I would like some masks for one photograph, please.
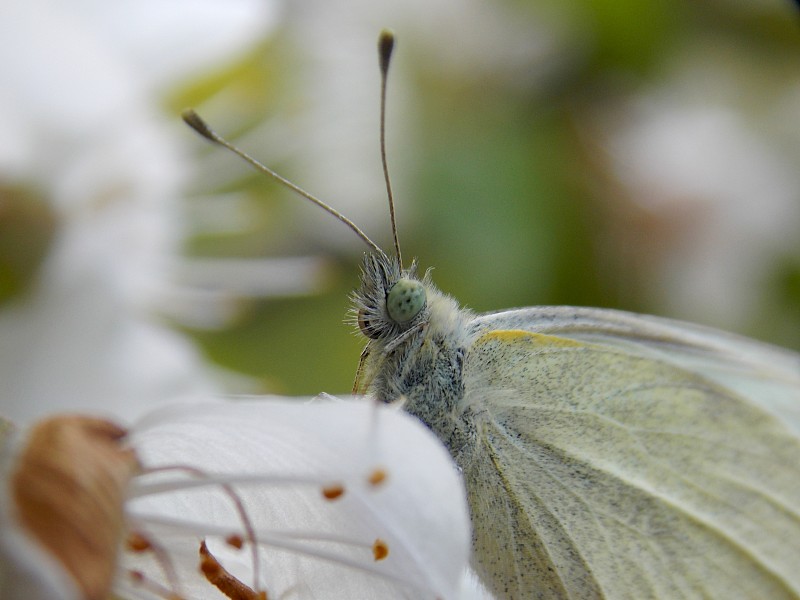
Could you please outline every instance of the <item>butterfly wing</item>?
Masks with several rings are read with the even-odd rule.
[[[612,311],[543,307],[479,316],[473,323],[475,337],[465,357],[465,402],[475,414],[476,443],[459,461],[465,473],[473,517],[477,569],[495,592],[507,598],[613,597],[618,598],[729,597],[779,598],[800,596],[800,362],[796,355],[718,332],[674,322]]]
[[[800,435],[800,354],[708,327],[651,316],[606,309],[558,306],[554,307],[534,307],[483,314],[473,321],[473,326],[480,331],[496,329],[520,330],[611,346],[670,363],[714,380],[748,397],[753,402],[774,413]]]

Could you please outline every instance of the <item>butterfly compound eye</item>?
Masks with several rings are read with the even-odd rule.
[[[408,279],[399,279],[391,289],[387,297],[387,310],[391,319],[397,323],[404,323],[409,321],[416,317],[426,305],[426,295],[424,287],[419,281]]]

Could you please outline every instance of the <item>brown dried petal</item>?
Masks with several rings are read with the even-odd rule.
[[[138,462],[132,450],[123,449],[120,442],[125,430],[105,420],[74,415],[54,417],[38,423],[31,430],[11,475],[10,487],[20,524],[62,563],[88,600],[100,600],[108,596],[115,569],[117,551],[123,528],[123,502],[128,481],[138,468]]]

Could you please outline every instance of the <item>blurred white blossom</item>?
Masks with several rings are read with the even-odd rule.
[[[188,165],[177,134],[177,120],[161,114],[159,90],[167,80],[180,78],[213,60],[214,65],[264,35],[272,24],[270,3],[243,0],[227,3],[142,3],[60,2],[56,0],[12,0],[0,6],[0,44],[5,58],[0,62],[0,126],[5,140],[0,151],[0,189],[25,188],[53,213],[56,226],[50,250],[30,288],[0,306],[0,378],[3,382],[1,413],[21,423],[55,410],[105,409],[118,417],[133,415],[169,399],[209,389],[192,346],[156,320],[160,304],[169,286],[169,265],[176,258],[183,231],[176,215]],[[173,47],[176,41],[186,42],[179,54]]]
[[[654,86],[613,105],[599,120],[610,169],[624,191],[624,197],[640,214],[639,221],[623,220],[616,224],[618,236],[610,236],[618,245],[617,254],[643,261],[640,273],[628,272],[625,277],[642,277],[640,284],[648,302],[658,312],[731,329],[745,328],[759,308],[770,304],[772,268],[794,247],[800,220],[800,176],[795,165],[799,155],[787,151],[784,136],[793,137],[797,146],[797,131],[791,132],[793,119],[782,119],[767,108],[762,115],[751,107],[762,105],[762,94],[780,98],[782,94],[753,89],[728,52],[692,53],[691,64],[679,62],[669,76]],[[783,81],[784,95],[788,95],[800,82]],[[646,219],[658,224],[659,234],[641,226]]]

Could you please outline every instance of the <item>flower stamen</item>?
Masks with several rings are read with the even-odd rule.
[[[142,553],[153,548],[152,547],[151,542],[142,534],[138,532],[130,532],[126,540],[126,546],[128,550],[134,553]]]
[[[184,600],[184,597],[170,589],[149,578],[141,570],[129,570],[128,575],[133,585],[136,587],[144,589],[156,596],[169,600]]]
[[[368,474],[367,481],[371,486],[376,487],[384,483],[388,477],[388,473],[385,468],[381,467],[376,467]]]
[[[329,500],[333,500],[337,499],[343,495],[345,491],[344,485],[339,484],[330,484],[322,488],[322,494],[325,499]]]
[[[208,549],[205,541],[202,541],[199,548],[200,560],[200,570],[209,582],[225,595],[232,600],[267,600],[267,591],[255,591],[240,580],[227,571]]]
[[[255,529],[240,497],[230,484],[220,483],[219,488],[229,497],[242,524],[246,539],[250,545],[253,579],[253,588],[258,588],[260,579],[260,566],[259,553]],[[183,472],[191,476],[214,481],[213,476],[195,467],[178,465],[157,467],[147,469],[144,473],[153,473],[175,471]],[[226,537],[226,543],[241,550],[243,544],[242,536],[236,534],[232,534]]]
[[[151,553],[154,559],[159,566],[171,590],[164,598],[183,598],[183,595],[178,592],[180,588],[180,584],[176,569],[167,550],[162,546],[154,542],[151,537],[146,535],[140,531],[132,531],[128,536],[126,542],[126,549],[133,553],[138,554],[146,552]],[[132,580],[137,581],[133,574],[139,572],[131,570]],[[154,581],[150,583],[157,585]]]
[[[374,541],[372,549],[373,549],[373,555],[376,562],[384,559],[388,556],[389,552],[389,548],[387,543],[379,538]]]

